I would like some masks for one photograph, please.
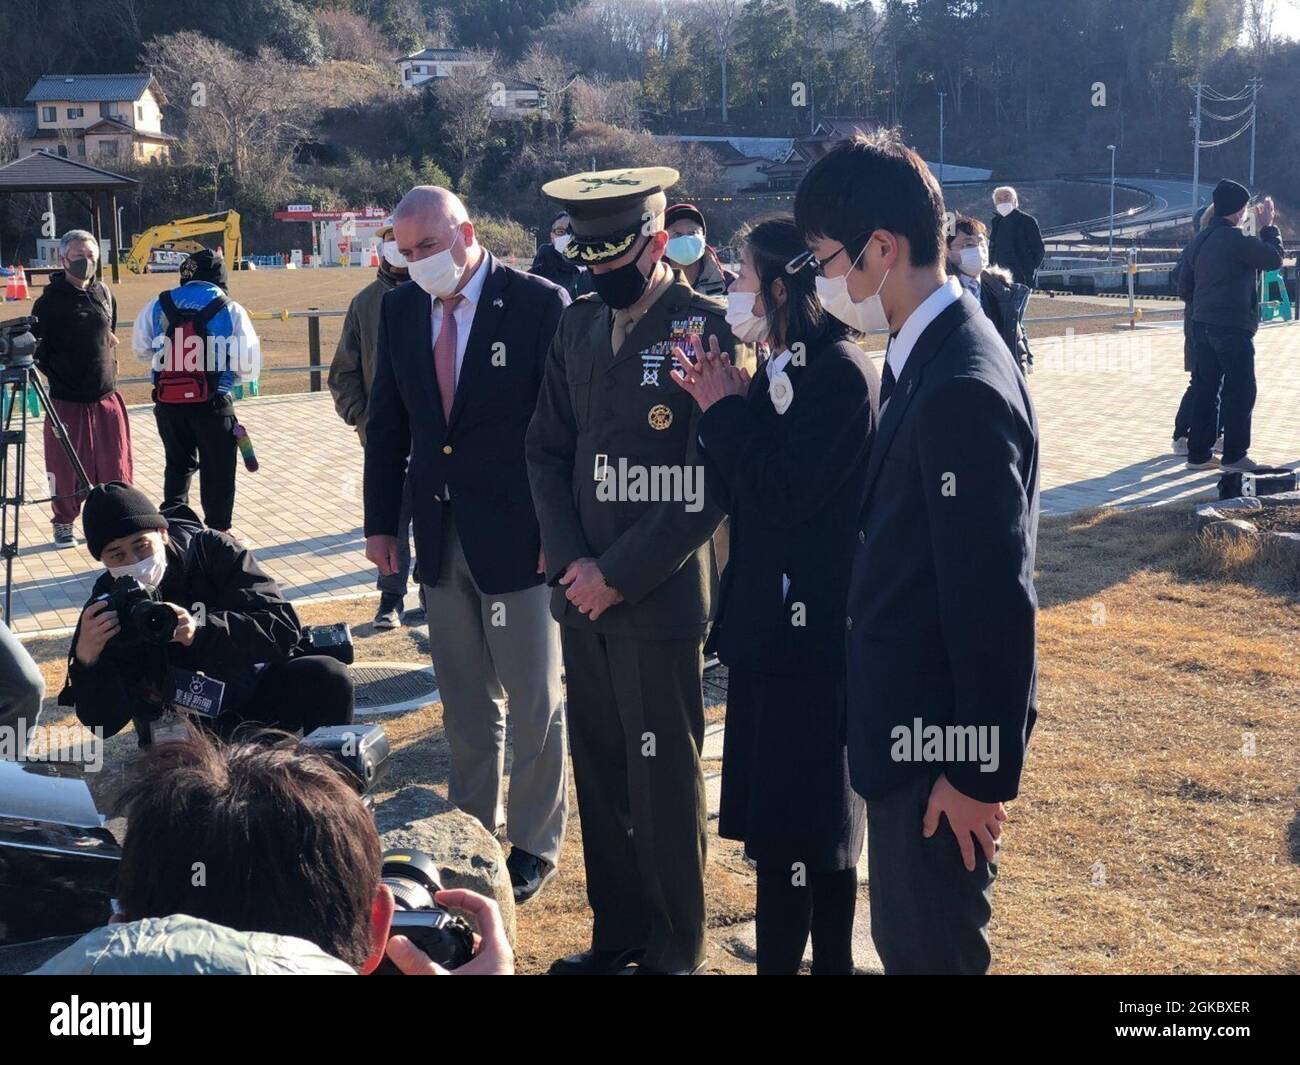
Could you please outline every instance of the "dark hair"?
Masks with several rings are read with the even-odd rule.
[[[958,232],[983,239],[987,236],[987,228],[982,221],[968,216],[957,214],[955,220],[952,233],[947,238],[947,243],[949,247],[955,239]]]
[[[801,270],[792,275],[783,269],[790,260],[806,250],[802,234],[791,216],[775,216],[755,223],[738,234],[735,243],[743,250],[748,250],[759,278],[761,299],[766,309],[770,336],[780,332],[786,347],[802,342],[806,347],[817,346],[849,335],[849,328],[824,311],[815,291],[815,276],[811,270]],[[778,308],[772,296],[772,284],[779,278],[784,282],[787,297],[783,308]],[[777,328],[784,310],[784,327]]]
[[[911,265],[919,268],[937,264],[944,243],[945,209],[941,188],[921,157],[902,143],[898,131],[881,129],[871,134],[858,133],[839,142],[807,171],[798,188],[795,201],[795,220],[804,237],[830,238],[844,244],[851,259],[859,257],[872,231],[882,229],[908,239]]]
[[[144,751],[116,805],[128,822],[117,886],[123,909],[130,920],[184,913],[244,932],[263,932],[300,937],[358,969],[371,954],[371,914],[381,868],[380,840],[373,818],[340,770],[324,758],[298,750],[296,738],[260,733],[255,741],[225,745],[196,731],[189,739],[156,744]]]

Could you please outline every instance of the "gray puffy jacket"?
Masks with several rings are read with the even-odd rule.
[[[106,926],[92,931],[36,969],[32,975],[356,975],[355,969],[301,938],[258,932],[241,932],[194,917],[180,914]]]

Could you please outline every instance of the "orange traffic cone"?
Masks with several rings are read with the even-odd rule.
[[[373,267],[378,268],[380,264],[378,250],[372,247],[370,250],[370,266]]]
[[[19,293],[17,268],[10,274],[5,287],[4,298],[6,302],[11,301],[16,301],[22,298],[17,294]]]
[[[27,280],[25,276],[25,272],[21,265],[17,265],[16,286],[19,294],[15,297],[19,300],[27,300],[30,296]]]

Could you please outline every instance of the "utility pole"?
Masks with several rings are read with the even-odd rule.
[[[1115,176],[1116,144],[1111,144],[1107,146],[1111,154],[1110,199],[1110,212],[1108,254],[1108,264],[1113,259],[1114,245],[1115,213]]]
[[[944,101],[946,93],[940,90],[939,94],[939,181],[941,188],[944,181]]]
[[[1254,191],[1255,179],[1256,134],[1257,126],[1257,95],[1262,81],[1257,75],[1252,78],[1251,129],[1250,156],[1248,186]]]
[[[1192,204],[1192,210],[1194,215],[1199,206],[1199,162],[1201,119],[1201,103],[1202,85],[1198,82],[1195,87],[1196,91],[1195,113],[1192,122],[1194,133],[1194,158]]]

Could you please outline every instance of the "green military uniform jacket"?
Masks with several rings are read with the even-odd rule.
[[[554,589],[551,612],[559,623],[604,634],[654,639],[684,639],[703,636],[709,621],[715,572],[710,539],[723,514],[705,491],[698,437],[699,407],[670,377],[674,344],[690,351],[689,334],[700,334],[707,349],[710,334],[733,359],[736,342],[724,318],[725,302],[696,293],[677,270],[670,287],[632,328],[616,356],[611,346],[612,312],[594,292],[579,298],[564,311],[549,352],[538,404],[527,433],[527,456],[531,488],[540,523],[547,581]],[[594,557],[607,583],[625,597],[593,622],[569,603],[558,581],[572,561]]]

